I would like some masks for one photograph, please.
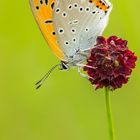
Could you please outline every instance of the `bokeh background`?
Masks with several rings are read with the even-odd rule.
[[[35,91],[34,83],[40,79],[51,67],[59,62],[59,61],[53,54],[48,47],[41,34],[34,19],[30,9],[28,0],[1,1],[0,2],[1,7],[0,10],[0,139],[3,140],[108,140],[108,130],[106,118],[106,114],[104,96],[104,90],[95,91],[88,81],[79,76],[76,69],[72,69],[67,72],[56,70],[46,82],[41,89]],[[140,134],[140,73],[139,69],[140,65],[137,61],[137,66],[132,75],[129,83],[122,88],[113,92],[111,97],[112,99],[112,105],[115,129],[116,133],[116,140],[133,140],[131,139],[140,140]],[[134,51],[137,56],[140,57],[140,16],[139,12],[140,6],[140,1],[136,0],[133,2],[126,0],[111,0],[114,6],[113,10],[111,14],[109,24],[104,33],[105,36],[113,35],[117,35],[129,41],[129,48]]]

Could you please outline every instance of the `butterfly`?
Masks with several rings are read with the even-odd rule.
[[[83,62],[89,57],[91,49],[93,48],[96,42],[97,37],[102,34],[102,33],[107,25],[110,13],[112,9],[112,4],[107,0],[30,0],[30,4],[33,14],[38,25],[44,37],[53,53],[60,59],[61,63],[62,64],[55,65],[40,81],[36,83],[38,89],[42,84],[45,80],[56,67],[61,66],[61,69],[69,69],[69,67],[77,66],[78,68],[79,73],[81,73],[79,69],[83,66]],[[84,76],[83,74],[80,75]]]

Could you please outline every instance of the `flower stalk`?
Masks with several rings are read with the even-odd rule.
[[[110,140],[115,140],[114,127],[113,128],[112,114],[111,105],[110,96],[109,89],[107,86],[105,89],[105,96],[106,110],[107,115],[108,123],[109,132]]]
[[[89,76],[89,80],[93,86],[97,89],[105,88],[105,99],[107,116],[110,140],[115,140],[114,128],[113,127],[112,116],[111,105],[110,96],[110,92],[108,91],[112,91],[122,87],[125,84],[127,84],[132,73],[132,72],[136,65],[137,57],[132,51],[128,49],[128,44],[127,40],[124,40],[116,36],[111,36],[108,38],[102,37],[104,36],[99,36],[97,39],[96,43],[91,51],[89,58],[87,58],[87,62],[83,69],[88,75]]]

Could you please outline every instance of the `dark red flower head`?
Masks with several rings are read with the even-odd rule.
[[[121,39],[116,36],[112,36],[107,39],[106,39],[103,37],[98,37],[97,39],[97,43],[91,52],[91,56],[88,58],[86,66],[85,65],[84,69],[91,78],[89,78],[89,79],[93,86],[94,84],[96,87],[96,89],[100,88],[107,87],[112,90],[123,87],[122,86],[122,85],[127,83],[130,75],[131,75],[132,69],[135,68],[135,65],[137,58],[134,54],[134,53],[129,50],[128,49],[127,45],[127,41]],[[86,67],[89,66],[91,67]]]

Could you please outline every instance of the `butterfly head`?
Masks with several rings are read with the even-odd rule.
[[[61,61],[60,68],[60,70],[69,70],[70,68],[69,64],[67,62],[63,61]]]

